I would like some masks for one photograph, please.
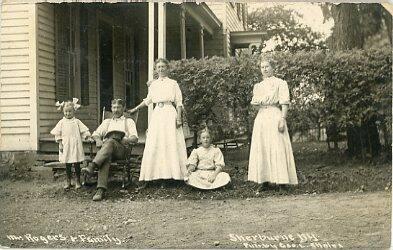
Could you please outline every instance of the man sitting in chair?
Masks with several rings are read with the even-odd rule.
[[[133,144],[138,141],[138,137],[135,123],[132,119],[124,117],[123,113],[125,108],[125,104],[123,100],[119,99],[114,99],[111,104],[111,108],[113,115],[113,117],[109,119],[105,119],[99,127],[93,132],[92,137],[96,144],[97,148],[100,148],[92,162],[86,168],[81,169],[88,174],[91,175],[96,167],[98,168],[98,174],[97,191],[92,199],[95,201],[99,201],[103,199],[104,194],[107,189],[107,186],[109,171],[111,160],[121,160],[125,158],[125,146],[128,144]]]

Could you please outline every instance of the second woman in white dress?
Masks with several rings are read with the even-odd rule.
[[[290,140],[286,123],[286,118],[290,101],[287,82],[274,76],[270,58],[262,58],[260,65],[262,74],[264,78],[262,82],[258,83],[254,86],[252,100],[251,104],[257,107],[259,111],[255,119],[252,136],[248,172],[248,180],[254,182],[263,184],[262,189],[266,189],[269,184],[274,184],[283,185],[290,184],[294,185],[298,183],[295,164]]]
[[[132,113],[143,107],[153,103],[155,106],[150,118],[144,151],[141,166],[140,176],[139,181],[147,181],[163,179],[183,180],[186,173],[186,165],[187,157],[185,140],[182,128],[182,94],[177,82],[167,77],[168,63],[167,59],[158,59],[156,62],[156,70],[158,74],[158,79],[152,81],[146,98],[137,106],[128,112]]]

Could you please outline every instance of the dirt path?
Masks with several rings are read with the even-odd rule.
[[[147,199],[143,201],[133,201],[125,199],[109,200],[99,203],[94,203],[89,199],[77,198],[73,199],[55,194],[51,189],[56,189],[54,185],[17,181],[0,181],[0,246],[17,247],[79,247],[160,248],[176,247],[181,248],[234,248],[257,247],[261,248],[274,247],[315,247],[328,248],[339,247],[374,248],[389,247],[390,241],[391,192],[339,193],[316,195],[299,195],[250,199],[204,200]],[[275,235],[277,238],[268,238]]]

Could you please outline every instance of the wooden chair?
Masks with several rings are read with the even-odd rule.
[[[110,172],[118,173],[118,172],[122,173],[122,188],[126,188],[132,181],[132,177],[134,174],[136,178],[139,178],[141,160],[142,156],[132,155],[133,145],[125,145],[125,158],[122,160],[111,161]],[[125,118],[130,118],[134,120],[135,124],[137,124],[139,114],[139,110],[133,114],[130,114],[126,112],[124,114]],[[90,160],[93,160],[95,153],[98,149],[95,148],[95,142],[90,142]],[[112,118],[112,112],[106,111],[104,106],[102,114],[102,121],[108,118]],[[83,184],[87,183],[87,179],[88,179],[87,175],[84,175],[84,182]],[[97,174],[97,171],[94,172]]]

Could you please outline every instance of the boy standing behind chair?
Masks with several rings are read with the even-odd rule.
[[[93,198],[94,201],[99,201],[103,199],[104,194],[107,189],[109,170],[111,160],[120,160],[125,158],[125,145],[135,143],[138,141],[138,137],[135,122],[129,118],[125,118],[123,114],[125,107],[124,101],[120,99],[114,99],[111,104],[111,108],[113,115],[113,117],[109,119],[105,119],[99,127],[93,132],[92,137],[96,144],[97,148],[100,148],[95,157],[88,167],[82,169],[82,171],[92,174],[95,168],[98,167],[98,174],[97,191]]]

